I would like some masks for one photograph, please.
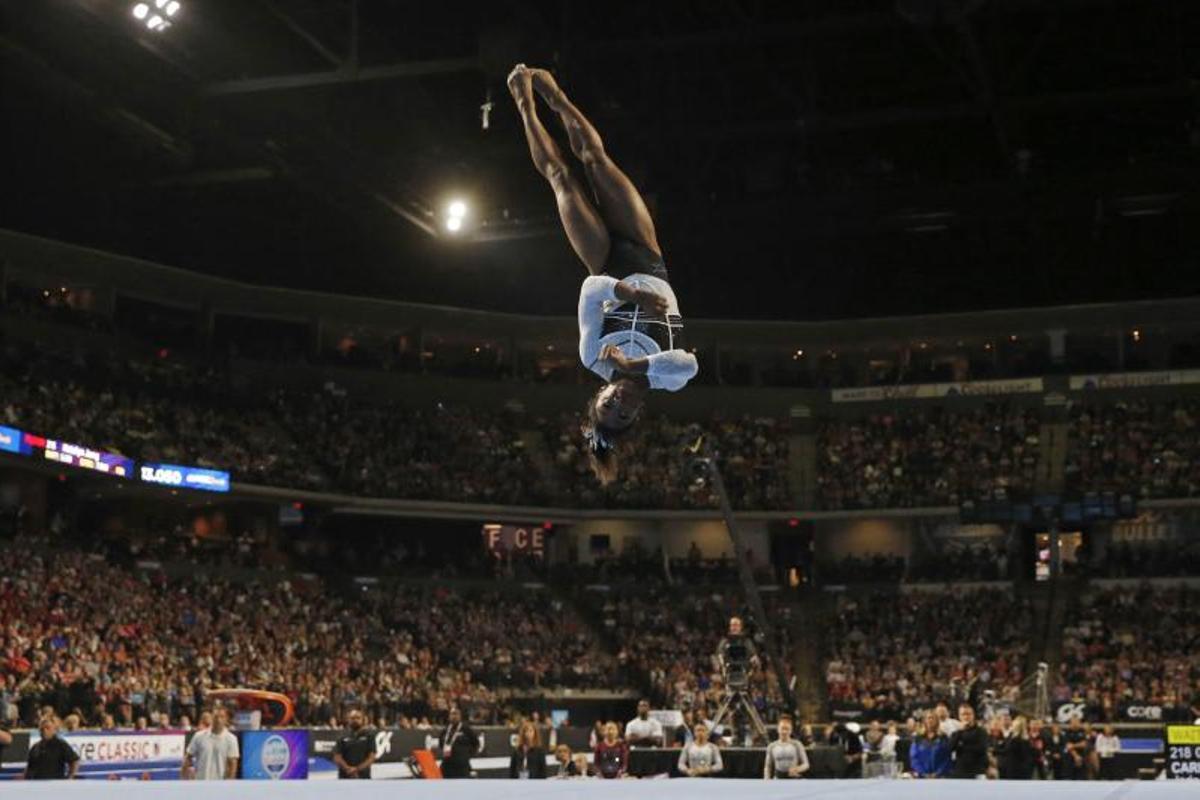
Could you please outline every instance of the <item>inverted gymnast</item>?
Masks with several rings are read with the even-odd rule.
[[[648,390],[678,391],[698,373],[696,357],[682,348],[682,321],[648,209],[638,190],[607,154],[595,128],[563,92],[549,71],[517,65],[506,80],[521,116],[532,161],[555,193],[559,214],[570,243],[590,274],[582,283],[578,305],[579,351],[582,363],[606,382],[587,402],[583,431],[592,470],[603,485],[617,478],[620,444],[640,416]],[[582,165],[587,187],[581,182],[538,117],[534,91],[558,115],[567,132],[571,150]]]

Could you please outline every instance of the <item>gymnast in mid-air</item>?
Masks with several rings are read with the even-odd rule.
[[[590,273],[582,285],[578,304],[579,350],[582,363],[606,382],[587,402],[583,433],[592,470],[603,485],[617,478],[619,447],[640,415],[649,389],[678,391],[698,373],[696,356],[682,348],[682,321],[649,211],[638,190],[607,154],[597,130],[566,96],[549,71],[517,65],[506,80],[523,122],[526,139],[534,165],[554,191],[560,218],[571,245]],[[536,96],[561,118],[573,154],[582,166],[583,182],[538,117]]]

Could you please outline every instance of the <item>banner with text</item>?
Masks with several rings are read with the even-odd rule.
[[[1200,369],[1152,372],[1081,375],[1074,375],[1070,377],[1069,387],[1072,391],[1089,390],[1151,388],[1200,384]]]
[[[544,556],[546,532],[541,525],[485,524],[482,530],[485,547],[494,556],[509,554],[534,555],[540,557]]]
[[[1042,378],[1023,378],[1018,379],[881,386],[831,390],[832,402],[843,403],[900,400],[934,399],[957,396],[977,396],[981,397],[1020,394],[1040,393],[1044,390]]]

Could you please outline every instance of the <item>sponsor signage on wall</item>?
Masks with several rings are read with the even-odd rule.
[[[485,547],[493,556],[507,553],[518,554],[532,554],[540,557],[544,555],[546,532],[541,525],[485,524],[482,530]]]
[[[1165,774],[1168,779],[1183,779],[1200,780],[1200,725],[1168,725],[1165,730],[1166,758]]]
[[[1037,393],[1043,392],[1043,380],[1039,378],[1016,379],[882,386],[831,390],[831,401],[841,403],[898,400],[935,399],[957,396],[977,396],[981,397]]]
[[[308,776],[309,735],[307,730],[290,729],[274,731],[246,731],[242,733],[241,743],[242,761],[242,778],[257,780],[305,780]]]
[[[1069,386],[1072,391],[1089,390],[1150,388],[1176,386],[1200,383],[1200,369],[1149,372],[1079,375],[1071,376]]]

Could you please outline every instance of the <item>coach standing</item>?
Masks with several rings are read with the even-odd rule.
[[[41,739],[30,748],[24,777],[29,780],[44,780],[75,779],[79,763],[79,756],[68,743],[57,735],[58,729],[57,720],[50,715],[42,719],[39,725]]]
[[[963,779],[973,779],[986,777],[989,765],[989,738],[987,732],[977,724],[974,707],[964,703],[959,710],[959,717],[962,727],[950,736],[950,751],[954,760],[949,777]]]
[[[469,724],[463,722],[461,710],[457,707],[452,707],[449,712],[449,721],[440,738],[439,744],[443,758],[440,765],[443,778],[448,779],[471,778],[471,759],[478,750],[478,738]]]
[[[196,731],[185,752],[184,763],[181,770],[181,777],[203,780],[230,780],[236,778],[240,751],[237,737],[228,728],[228,712],[223,708],[218,708],[213,711],[211,729]]]
[[[363,711],[356,709],[349,711],[348,719],[349,733],[338,739],[333,754],[333,759],[338,768],[338,779],[371,779],[371,765],[377,758],[375,733],[365,727]]]

